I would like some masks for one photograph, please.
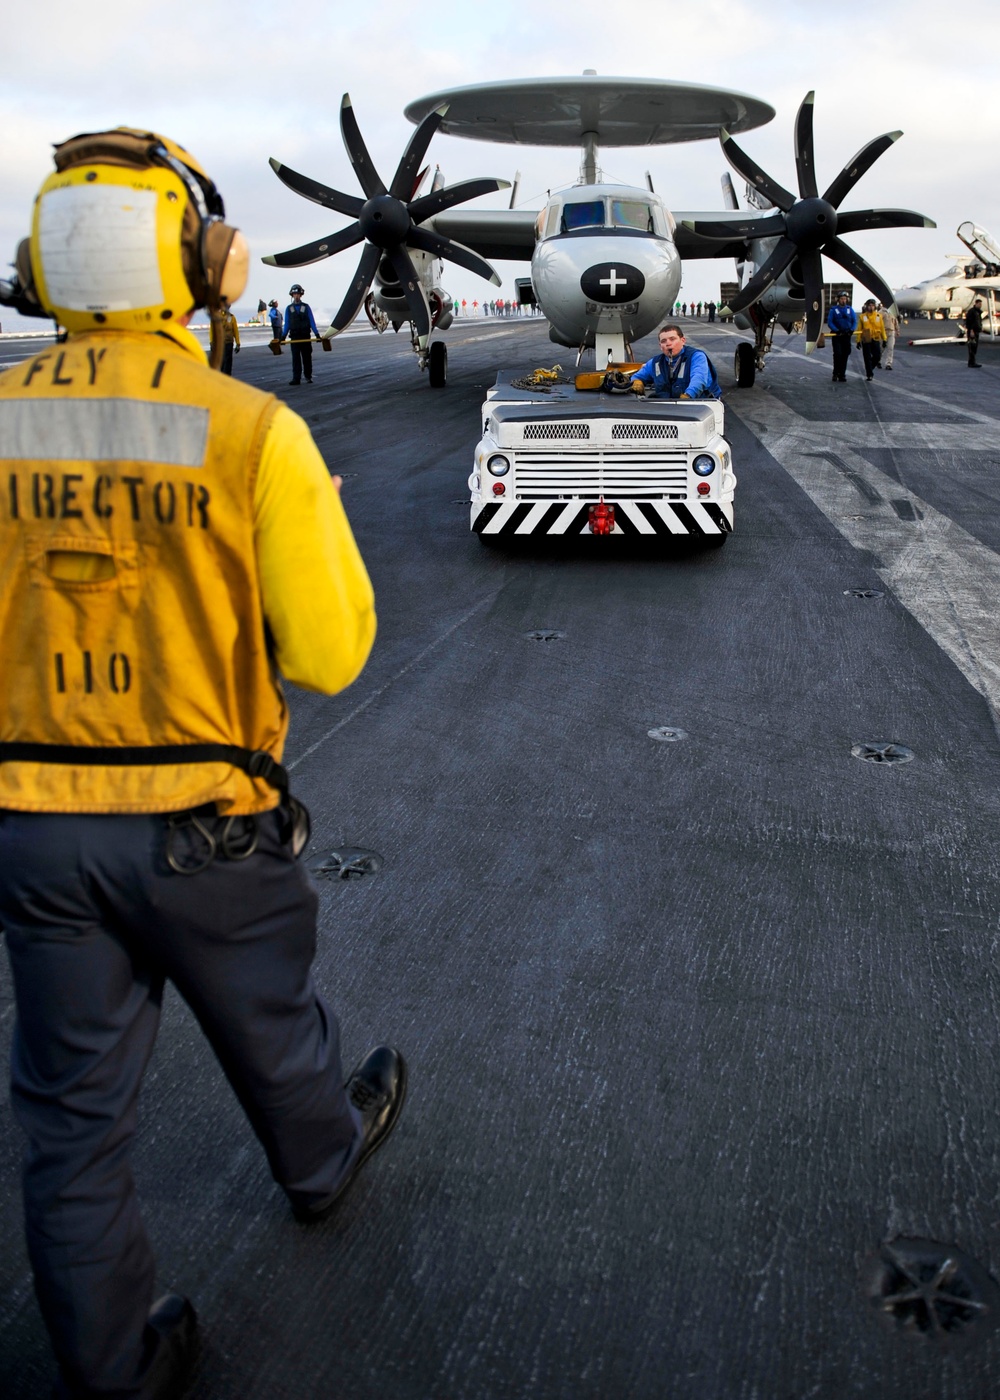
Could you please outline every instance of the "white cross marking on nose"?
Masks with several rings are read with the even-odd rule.
[[[609,287],[611,297],[614,298],[617,294],[617,285],[626,286],[628,279],[625,277],[619,277],[616,268],[611,268],[609,277],[600,280],[599,285],[605,285]]]

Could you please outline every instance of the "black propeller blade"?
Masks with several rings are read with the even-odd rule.
[[[410,198],[413,194],[416,176],[434,133],[440,125],[447,110],[447,103],[426,116],[416,128],[399,163],[389,191],[393,197],[401,200]]]
[[[331,328],[338,332],[342,331],[351,324],[359,312],[381,257],[380,249],[369,243],[363,251],[353,282],[332,322]]]
[[[488,193],[496,192],[510,187],[510,181],[488,177],[463,181],[449,187],[441,187],[426,195],[412,201],[409,207],[410,216],[415,224],[423,223],[426,219],[455,205]]]
[[[365,201],[357,197],[344,194],[300,174],[271,157],[269,163],[279,179],[295,192],[312,201],[341,214],[356,218],[360,215]]]
[[[888,133],[869,142],[837,176],[821,198],[817,193],[813,132],[813,92],[808,93],[800,106],[795,123],[795,160],[799,196],[798,200],[763,171],[739,147],[724,128],[719,132],[722,149],[731,166],[781,211],[718,221],[690,221],[685,225],[703,237],[729,241],[737,238],[751,240],[779,236],[779,242],[743,289],[729,303],[733,311],[745,310],[771,287],[798,260],[806,308],[807,354],[814,350],[822,322],[822,253],[835,261],[872,291],[886,307],[894,304],[891,290],[877,272],[837,236],[841,234],[876,228],[936,226],[933,221],[913,211],[893,209],[869,210],[838,213],[840,203],[878,157],[900,137],[901,131]]]
[[[407,241],[409,246],[417,248],[436,257],[446,259],[479,275],[497,286],[501,285],[501,280],[489,263],[478,254],[463,245],[422,228],[415,228],[410,231]]]
[[[795,202],[794,196],[774,181],[759,167],[755,164],[733,139],[725,128],[721,128],[720,135],[723,152],[731,165],[745,180],[756,188],[776,207],[787,212]]]
[[[350,160],[363,190],[368,199],[385,194],[386,190],[374,167],[359,129],[349,94],[343,94],[340,121],[343,140]]]
[[[341,128],[345,146],[366,198],[347,195],[300,174],[272,158],[270,164],[285,185],[313,202],[356,220],[343,230],[288,251],[263,257],[264,263],[284,268],[300,266],[320,260],[364,241],[366,245],[351,285],[330,327],[334,334],[347,328],[360,310],[383,256],[387,258],[400,282],[420,349],[424,351],[431,329],[431,316],[426,291],[407,248],[418,249],[434,257],[447,259],[499,285],[501,280],[489,263],[472,250],[419,225],[437,214],[469,199],[510,187],[507,181],[486,178],[463,181],[450,188],[440,187],[436,174],[430,194],[416,198],[422,178],[418,173],[431,139],[440,126],[448,107],[443,106],[425,116],[411,136],[388,190],[374,166],[361,135],[349,95],[345,93],[341,107]]]
[[[356,222],[337,234],[328,236],[280,254],[264,256],[261,260],[267,264],[284,268],[301,266],[320,261],[362,241],[364,235]]]
[[[789,265],[797,254],[797,248],[794,242],[786,237],[782,237],[770,255],[740,292],[728,303],[733,313],[743,310],[754,302],[776,279]]]
[[[815,198],[818,194],[814,165],[813,119],[814,99],[814,92],[810,90],[803,101],[797,114],[795,129],[795,160],[800,196],[804,198]]]

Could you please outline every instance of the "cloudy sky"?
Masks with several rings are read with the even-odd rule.
[[[5,262],[28,227],[32,196],[51,165],[50,144],[77,132],[121,124],[157,129],[189,147],[213,176],[252,247],[253,269],[243,308],[275,295],[285,303],[290,274],[260,265],[258,257],[326,234],[347,223],[281,187],[266,163],[270,155],[336,188],[358,193],[339,133],[340,96],[349,91],[374,162],[387,182],[412,130],[402,108],[424,94],[481,81],[577,74],[583,71],[708,83],[753,94],[776,108],[775,121],[739,138],[742,145],[779,181],[794,188],[792,129],[796,110],[807,89],[814,88],[817,167],[821,190],[870,137],[900,127],[906,134],[857,185],[844,207],[913,207],[937,220],[938,230],[885,231],[849,238],[895,287],[942,272],[960,246],[954,229],[968,218],[1000,236],[1000,182],[996,177],[1000,106],[992,98],[992,71],[1000,37],[1000,6],[951,11],[938,0],[723,0],[610,7],[605,0],[553,0],[516,7],[447,0],[430,5],[322,0],[292,12],[264,0],[156,0],[39,0],[14,7],[4,19],[0,127],[0,256]],[[575,183],[580,165],[577,150],[489,145],[438,134],[429,151],[450,182],[478,175],[521,176],[519,205],[537,210],[550,189]],[[721,209],[719,178],[726,166],[716,142],[607,151],[601,161],[607,178],[641,185],[650,169],[656,189],[677,210]],[[300,272],[316,313],[334,310],[354,270],[356,249]],[[733,271],[730,261],[688,262],[682,294],[706,300]],[[458,268],[444,280],[455,297],[482,298],[486,284]],[[500,262],[504,296],[525,268]],[[502,194],[469,207],[504,206]]]

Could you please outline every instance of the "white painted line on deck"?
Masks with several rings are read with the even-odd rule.
[[[986,700],[1000,736],[1000,631],[997,624],[997,600],[1000,596],[1000,556],[939,511],[853,450],[848,424],[837,422],[818,424],[795,413],[775,395],[745,395],[728,405],[841,533],[858,550],[870,551],[878,561],[877,574]],[[992,432],[976,432],[977,446],[1000,452],[1000,422],[988,419]],[[873,447],[885,430],[887,447],[892,447],[898,424],[892,423],[887,430],[869,426],[866,444]],[[892,502],[910,504],[917,519],[902,520]],[[843,465],[839,466],[824,453],[835,455]]]

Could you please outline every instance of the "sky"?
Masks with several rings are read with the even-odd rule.
[[[301,281],[321,323],[338,305],[356,266],[359,248],[291,274],[261,264],[259,258],[335,231],[349,222],[303,200],[281,185],[266,163],[270,156],[351,195],[359,191],[338,130],[341,98],[348,91],[374,163],[387,183],[413,129],[402,113],[406,104],[428,93],[490,80],[577,75],[589,67],[609,76],[651,77],[727,87],[761,98],[777,110],[772,123],[739,136],[739,143],[779,182],[794,189],[793,124],[802,96],[814,88],[817,173],[821,190],[871,137],[900,127],[905,134],[857,184],[842,208],[914,207],[938,222],[937,230],[887,230],[848,237],[894,288],[943,272],[962,247],[954,230],[968,219],[1000,236],[1000,185],[993,166],[1000,143],[1000,105],[992,100],[992,69],[1000,35],[1000,6],[951,16],[939,0],[841,0],[833,7],[806,0],[699,0],[697,4],[609,7],[604,0],[553,0],[521,7],[441,0],[428,7],[385,0],[375,7],[330,0],[292,12],[262,0],[156,0],[39,0],[4,17],[0,96],[0,262],[7,263],[29,227],[32,198],[51,167],[51,145],[74,134],[121,124],[159,130],[193,151],[226,198],[228,220],[242,228],[251,246],[251,277],[238,309],[245,314],[274,295],[284,306],[292,279]],[[640,186],[650,170],[657,191],[675,211],[721,210],[720,177],[728,168],[716,140],[681,145],[608,149],[599,158],[606,178]],[[577,182],[578,150],[488,144],[438,134],[428,152],[450,183],[485,174],[510,180],[521,170],[518,207],[537,210],[551,191]],[[446,264],[445,287],[457,300],[510,295],[525,265],[499,262],[500,290]],[[681,297],[706,300],[734,275],[730,259],[687,261]],[[497,194],[464,207],[506,207],[509,194]],[[3,329],[15,329],[16,318],[4,307]],[[826,277],[844,276],[828,261]]]

